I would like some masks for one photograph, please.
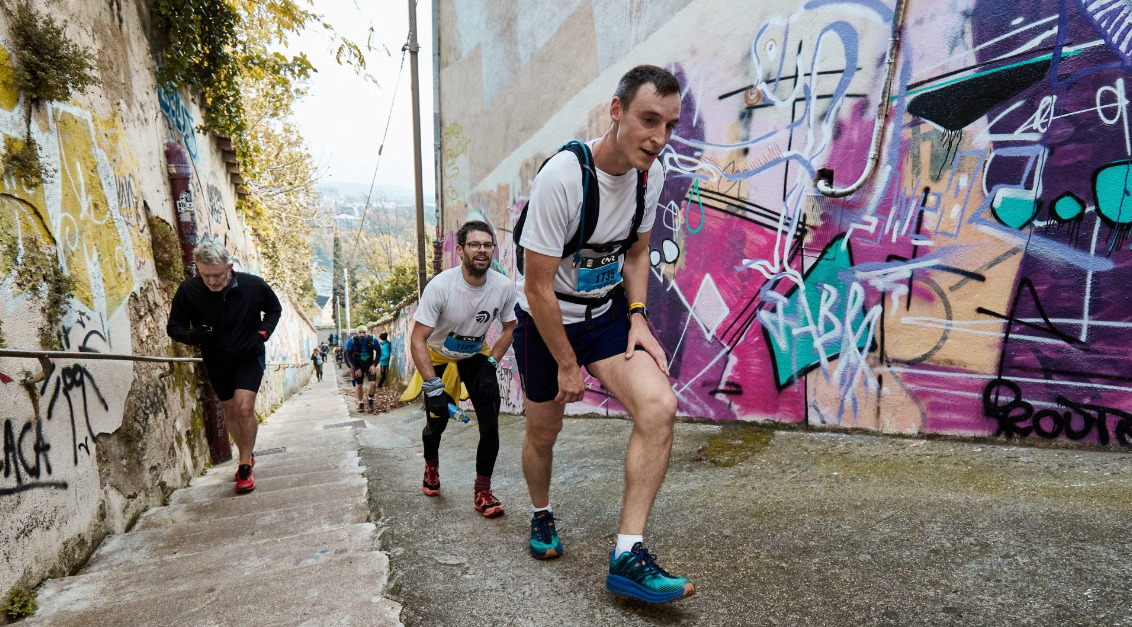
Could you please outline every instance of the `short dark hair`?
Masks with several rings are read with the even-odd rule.
[[[457,232],[457,242],[461,247],[465,245],[468,233],[471,231],[479,231],[491,235],[494,242],[494,233],[491,227],[486,222],[477,220],[472,220],[464,223]]]
[[[379,335],[379,339],[383,341],[387,340],[388,336],[389,335],[385,332],[381,332]]]
[[[678,94],[680,90],[680,84],[676,77],[670,72],[654,65],[639,65],[626,72],[621,78],[613,96],[620,100],[623,109],[627,109],[642,85],[649,84],[653,85],[658,95],[665,96],[672,94]]]

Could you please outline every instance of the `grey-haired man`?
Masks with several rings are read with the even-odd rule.
[[[198,275],[182,282],[174,297],[167,327],[168,335],[178,341],[199,347],[209,378],[223,409],[226,427],[237,445],[239,458],[235,489],[238,494],[255,490],[252,468],[254,463],[253,452],[258,426],[254,410],[256,397],[265,369],[265,344],[279,321],[282,309],[277,296],[264,280],[254,275],[235,271],[229,253],[222,245],[206,243],[197,247],[193,253]]]

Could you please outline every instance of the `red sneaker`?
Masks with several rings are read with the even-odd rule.
[[[254,455],[251,459],[250,465],[253,469],[256,463],[256,461]],[[235,475],[235,480],[239,481],[239,471],[238,469]]]
[[[255,484],[251,464],[240,465],[236,475],[235,493],[240,494],[250,492],[255,489]]]
[[[424,477],[422,485],[422,490],[425,495],[430,496],[437,496],[440,492],[440,486],[438,464],[429,464],[426,460]]]
[[[474,509],[485,517],[492,518],[504,514],[504,509],[500,502],[496,499],[489,489],[476,491],[474,497]]]

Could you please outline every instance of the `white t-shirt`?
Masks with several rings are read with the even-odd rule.
[[[532,188],[520,245],[528,250],[554,257],[560,257],[566,240],[575,234],[581,221],[581,207],[583,199],[582,174],[578,159],[572,152],[562,151],[550,159],[536,177]],[[594,245],[621,240],[628,236],[636,206],[637,170],[632,169],[620,176],[611,175],[597,168],[600,202],[598,223],[588,243]],[[581,265],[589,268],[573,268],[573,256],[563,259],[553,281],[553,289],[558,292],[589,297],[599,296],[612,289],[621,276],[625,257],[615,260],[590,250],[583,249]],[[642,221],[637,233],[651,232],[655,219],[656,209],[664,183],[664,170],[659,160],[655,160],[649,170]],[[585,306],[558,300],[564,325],[585,320]],[[530,308],[524,293],[525,277],[519,273],[516,287],[518,303],[523,310],[529,312]],[[612,304],[607,303],[592,312],[595,317],[607,311]],[[588,143],[591,149],[595,140]]]
[[[485,344],[484,338],[493,321],[498,318],[502,322],[515,321],[515,289],[510,280],[499,272],[489,269],[486,274],[486,283],[481,286],[472,286],[464,280],[460,265],[439,273],[426,286],[413,319],[434,329],[427,341],[428,346],[438,353],[453,359],[463,359],[481,351]]]

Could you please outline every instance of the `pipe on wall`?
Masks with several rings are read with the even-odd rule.
[[[826,197],[841,198],[860,190],[871,177],[878,163],[888,115],[889,104],[895,72],[896,61],[901,39],[901,34],[906,7],[906,0],[897,0],[893,12],[892,32],[886,57],[886,78],[882,94],[877,109],[871,146],[866,166],[857,181],[848,187],[838,188],[833,185],[832,172],[828,170],[819,171],[819,178],[816,182],[817,191]]]

